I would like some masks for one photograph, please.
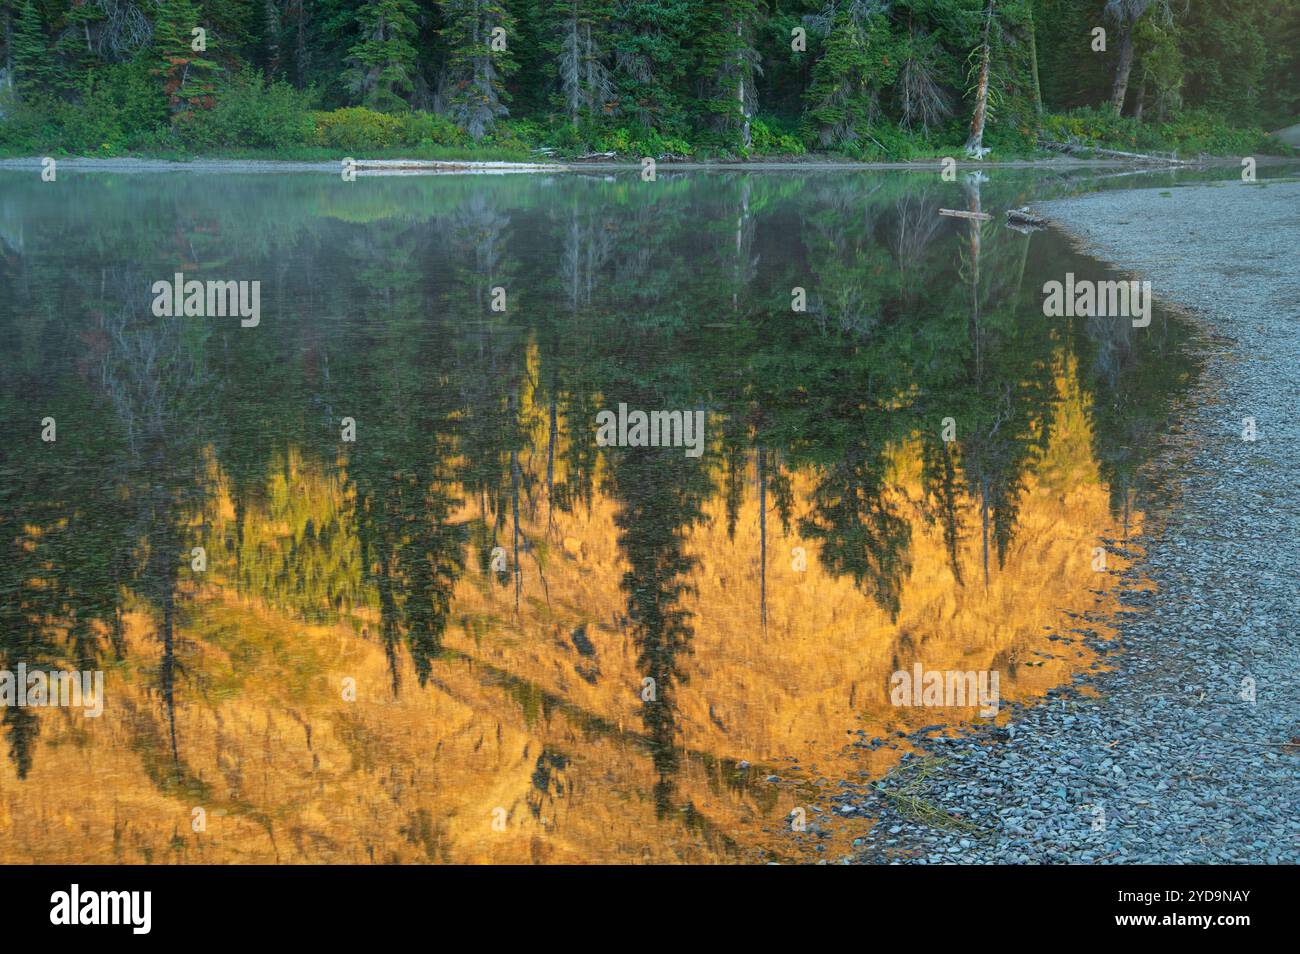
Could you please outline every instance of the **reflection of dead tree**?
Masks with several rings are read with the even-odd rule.
[[[110,344],[102,362],[101,380],[126,436],[126,454],[122,464],[122,483],[133,495],[135,510],[129,537],[140,542],[134,575],[144,596],[162,610],[160,688],[168,718],[173,761],[180,772],[175,717],[175,597],[185,516],[204,501],[194,430],[199,407],[194,398],[206,394],[201,369],[192,359],[184,337],[183,319],[142,317],[130,306],[107,311],[102,323]],[[123,298],[132,299],[132,289],[145,286],[138,278],[122,277]]]
[[[980,258],[982,247],[981,222],[979,217],[983,215],[980,191],[981,177],[976,174],[965,178],[963,185],[968,201],[968,210],[971,214],[966,265],[971,297],[971,307],[969,327],[975,351],[976,379],[977,386],[983,383],[983,330],[981,318],[980,283]]]
[[[756,275],[759,257],[752,252],[756,231],[754,218],[750,213],[751,179],[747,176],[741,181],[741,191],[734,232],[735,257],[732,298],[733,308],[739,307],[739,290],[748,285]]]
[[[934,203],[926,194],[909,191],[895,202],[895,226],[892,250],[901,271],[924,261],[926,250],[942,228],[942,220],[936,217]]]
[[[575,201],[570,213],[568,228],[565,232],[560,266],[561,278],[567,288],[570,308],[575,314],[579,308],[590,305],[598,275],[614,249],[614,239],[617,233],[613,221],[597,221],[582,211],[580,205]]]
[[[455,248],[472,248],[474,259],[473,272],[484,279],[477,287],[478,305],[482,307],[482,289],[496,284],[500,266],[505,256],[504,234],[510,223],[510,217],[498,211],[485,194],[479,191],[464,205],[458,208],[452,217],[452,226],[455,236]]]

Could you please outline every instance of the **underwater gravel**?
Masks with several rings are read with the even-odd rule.
[[[1152,283],[1153,295],[1188,312],[1203,329],[1204,373],[1158,456],[1156,474],[1175,499],[1131,574],[1156,581],[1156,592],[1127,592],[1118,638],[1103,644],[1109,671],[1076,677],[1099,690],[1096,698],[1062,686],[1034,707],[1015,709],[1007,728],[988,727],[958,738],[914,739],[899,771],[879,783],[849,784],[819,805],[817,825],[833,814],[879,818],[847,856],[823,858],[839,863],[1300,863],[1300,744],[1300,702],[1300,227],[1300,183],[1275,180],[1094,194],[1038,206],[1094,255]],[[934,768],[910,790],[971,827],[925,824],[890,797],[923,764]],[[1250,443],[1241,436],[1244,417],[1255,418],[1258,438]],[[1241,698],[1245,678],[1255,680],[1256,704]],[[898,742],[864,739],[856,744],[871,747]]]

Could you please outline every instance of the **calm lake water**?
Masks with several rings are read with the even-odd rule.
[[[103,670],[103,710],[6,706],[0,731],[0,862],[699,862],[815,859],[826,838],[791,832],[791,814],[819,790],[887,772],[897,754],[853,744],[934,724],[954,731],[981,717],[975,708],[900,708],[889,702],[895,670],[997,670],[1003,704],[1034,701],[1098,661],[1076,636],[1107,631],[1119,571],[1139,548],[1152,497],[1140,474],[1197,370],[1185,349],[1189,329],[1158,309],[1147,329],[1116,319],[1044,318],[1044,281],[1107,276],[1053,231],[1023,235],[1002,224],[1005,208],[1083,187],[1086,180],[1003,172],[982,183],[903,173],[665,172],[652,184],[635,175],[362,178],[349,184],[332,175],[74,174],[0,173],[0,669]],[[180,271],[186,279],[260,281],[260,323],[243,328],[238,317],[155,317],[152,286]],[[596,415],[618,409],[704,411],[703,450],[598,445]],[[939,216],[940,207],[992,211],[985,224]]]

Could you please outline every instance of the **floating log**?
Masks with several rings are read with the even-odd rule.
[[[939,214],[947,216],[984,221],[992,220],[992,215],[988,213],[959,210],[946,209],[940,208]]]

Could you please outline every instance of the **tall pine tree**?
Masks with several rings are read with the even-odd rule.
[[[416,19],[419,11],[415,0],[367,0],[354,14],[359,38],[348,50],[344,78],[347,88],[364,105],[382,111],[391,112],[407,108],[407,98],[414,90],[413,80],[417,67],[417,53],[414,43],[418,30]]]
[[[695,8],[692,34],[695,38],[698,52],[695,63],[698,90],[697,109],[707,129],[720,135],[723,144],[730,148],[747,149],[751,144],[751,121],[757,110],[756,76],[762,73],[760,57],[754,45],[754,37],[759,25],[759,3],[755,0],[718,0]]]
[[[856,144],[865,136],[869,136],[868,127],[881,117],[880,92],[894,82],[900,57],[887,19],[876,5],[843,2],[831,4],[821,18],[812,22],[815,27],[829,28],[824,40],[822,54],[813,68],[812,81],[806,95],[809,121],[816,144],[822,148]]]
[[[515,60],[509,49],[515,28],[513,17],[502,0],[441,0],[445,21],[442,34],[449,47],[444,80],[446,107],[454,121],[477,142],[490,133],[499,119],[509,115],[505,79],[515,68]]]
[[[53,79],[49,46],[41,19],[32,1],[28,0],[19,7],[13,20],[11,46],[9,53],[12,64],[14,86],[20,98],[28,100],[42,91],[52,92]]]
[[[153,48],[154,74],[160,77],[173,114],[181,115],[197,107],[211,107],[213,100],[218,63],[208,58],[207,49],[195,49],[201,45],[206,46],[206,40],[202,41],[193,32],[200,26],[198,6],[191,0],[160,0],[154,19]]]
[[[575,127],[604,115],[606,109],[614,99],[615,87],[607,53],[609,24],[612,13],[612,0],[559,0],[552,5],[551,46],[555,54],[556,84],[558,101],[570,123]]]
[[[686,71],[685,38],[690,22],[690,3],[686,0],[618,0],[615,9],[614,49],[619,114],[645,127],[672,133],[682,132],[687,122],[682,107],[682,81]]]

